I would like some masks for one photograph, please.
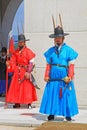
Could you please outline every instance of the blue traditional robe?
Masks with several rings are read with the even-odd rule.
[[[50,81],[46,83],[46,85],[42,99],[41,105],[40,108],[40,113],[51,115],[58,115],[70,117],[75,115],[78,114],[78,107],[77,103],[75,90],[73,81],[67,84],[64,81],[60,80],[56,80],[54,81]],[[50,79],[62,79],[67,76],[68,72],[68,68],[67,67],[69,64],[69,62],[76,59],[78,55],[78,53],[70,47],[64,43],[59,51],[57,49],[56,51],[56,46],[54,46],[47,50],[44,54],[45,57],[48,64],[50,64],[51,66],[50,75]],[[60,88],[62,88],[62,96],[60,99]],[[59,64],[64,66],[62,66],[52,65],[52,64]]]

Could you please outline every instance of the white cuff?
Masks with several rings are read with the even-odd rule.
[[[74,60],[69,61],[69,65],[72,64],[76,63],[75,62],[75,58]]]
[[[32,58],[29,62],[30,62],[34,63],[34,59],[36,58]]]

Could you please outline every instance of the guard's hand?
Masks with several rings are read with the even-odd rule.
[[[6,61],[6,66],[9,67],[10,65],[9,61]]]
[[[50,78],[49,77],[45,77],[44,80],[46,82],[48,82]]]
[[[26,79],[30,79],[30,73],[26,72],[25,73],[25,77]]]
[[[63,77],[64,82],[68,84],[71,80],[71,78],[67,76],[64,78]]]

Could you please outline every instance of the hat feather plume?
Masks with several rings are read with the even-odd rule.
[[[52,16],[53,26],[55,30],[55,23],[53,15]]]
[[[63,29],[62,18],[61,20],[61,15],[59,13],[59,19],[61,28]]]

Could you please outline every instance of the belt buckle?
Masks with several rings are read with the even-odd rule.
[[[60,64],[57,64],[57,66],[60,66]]]

